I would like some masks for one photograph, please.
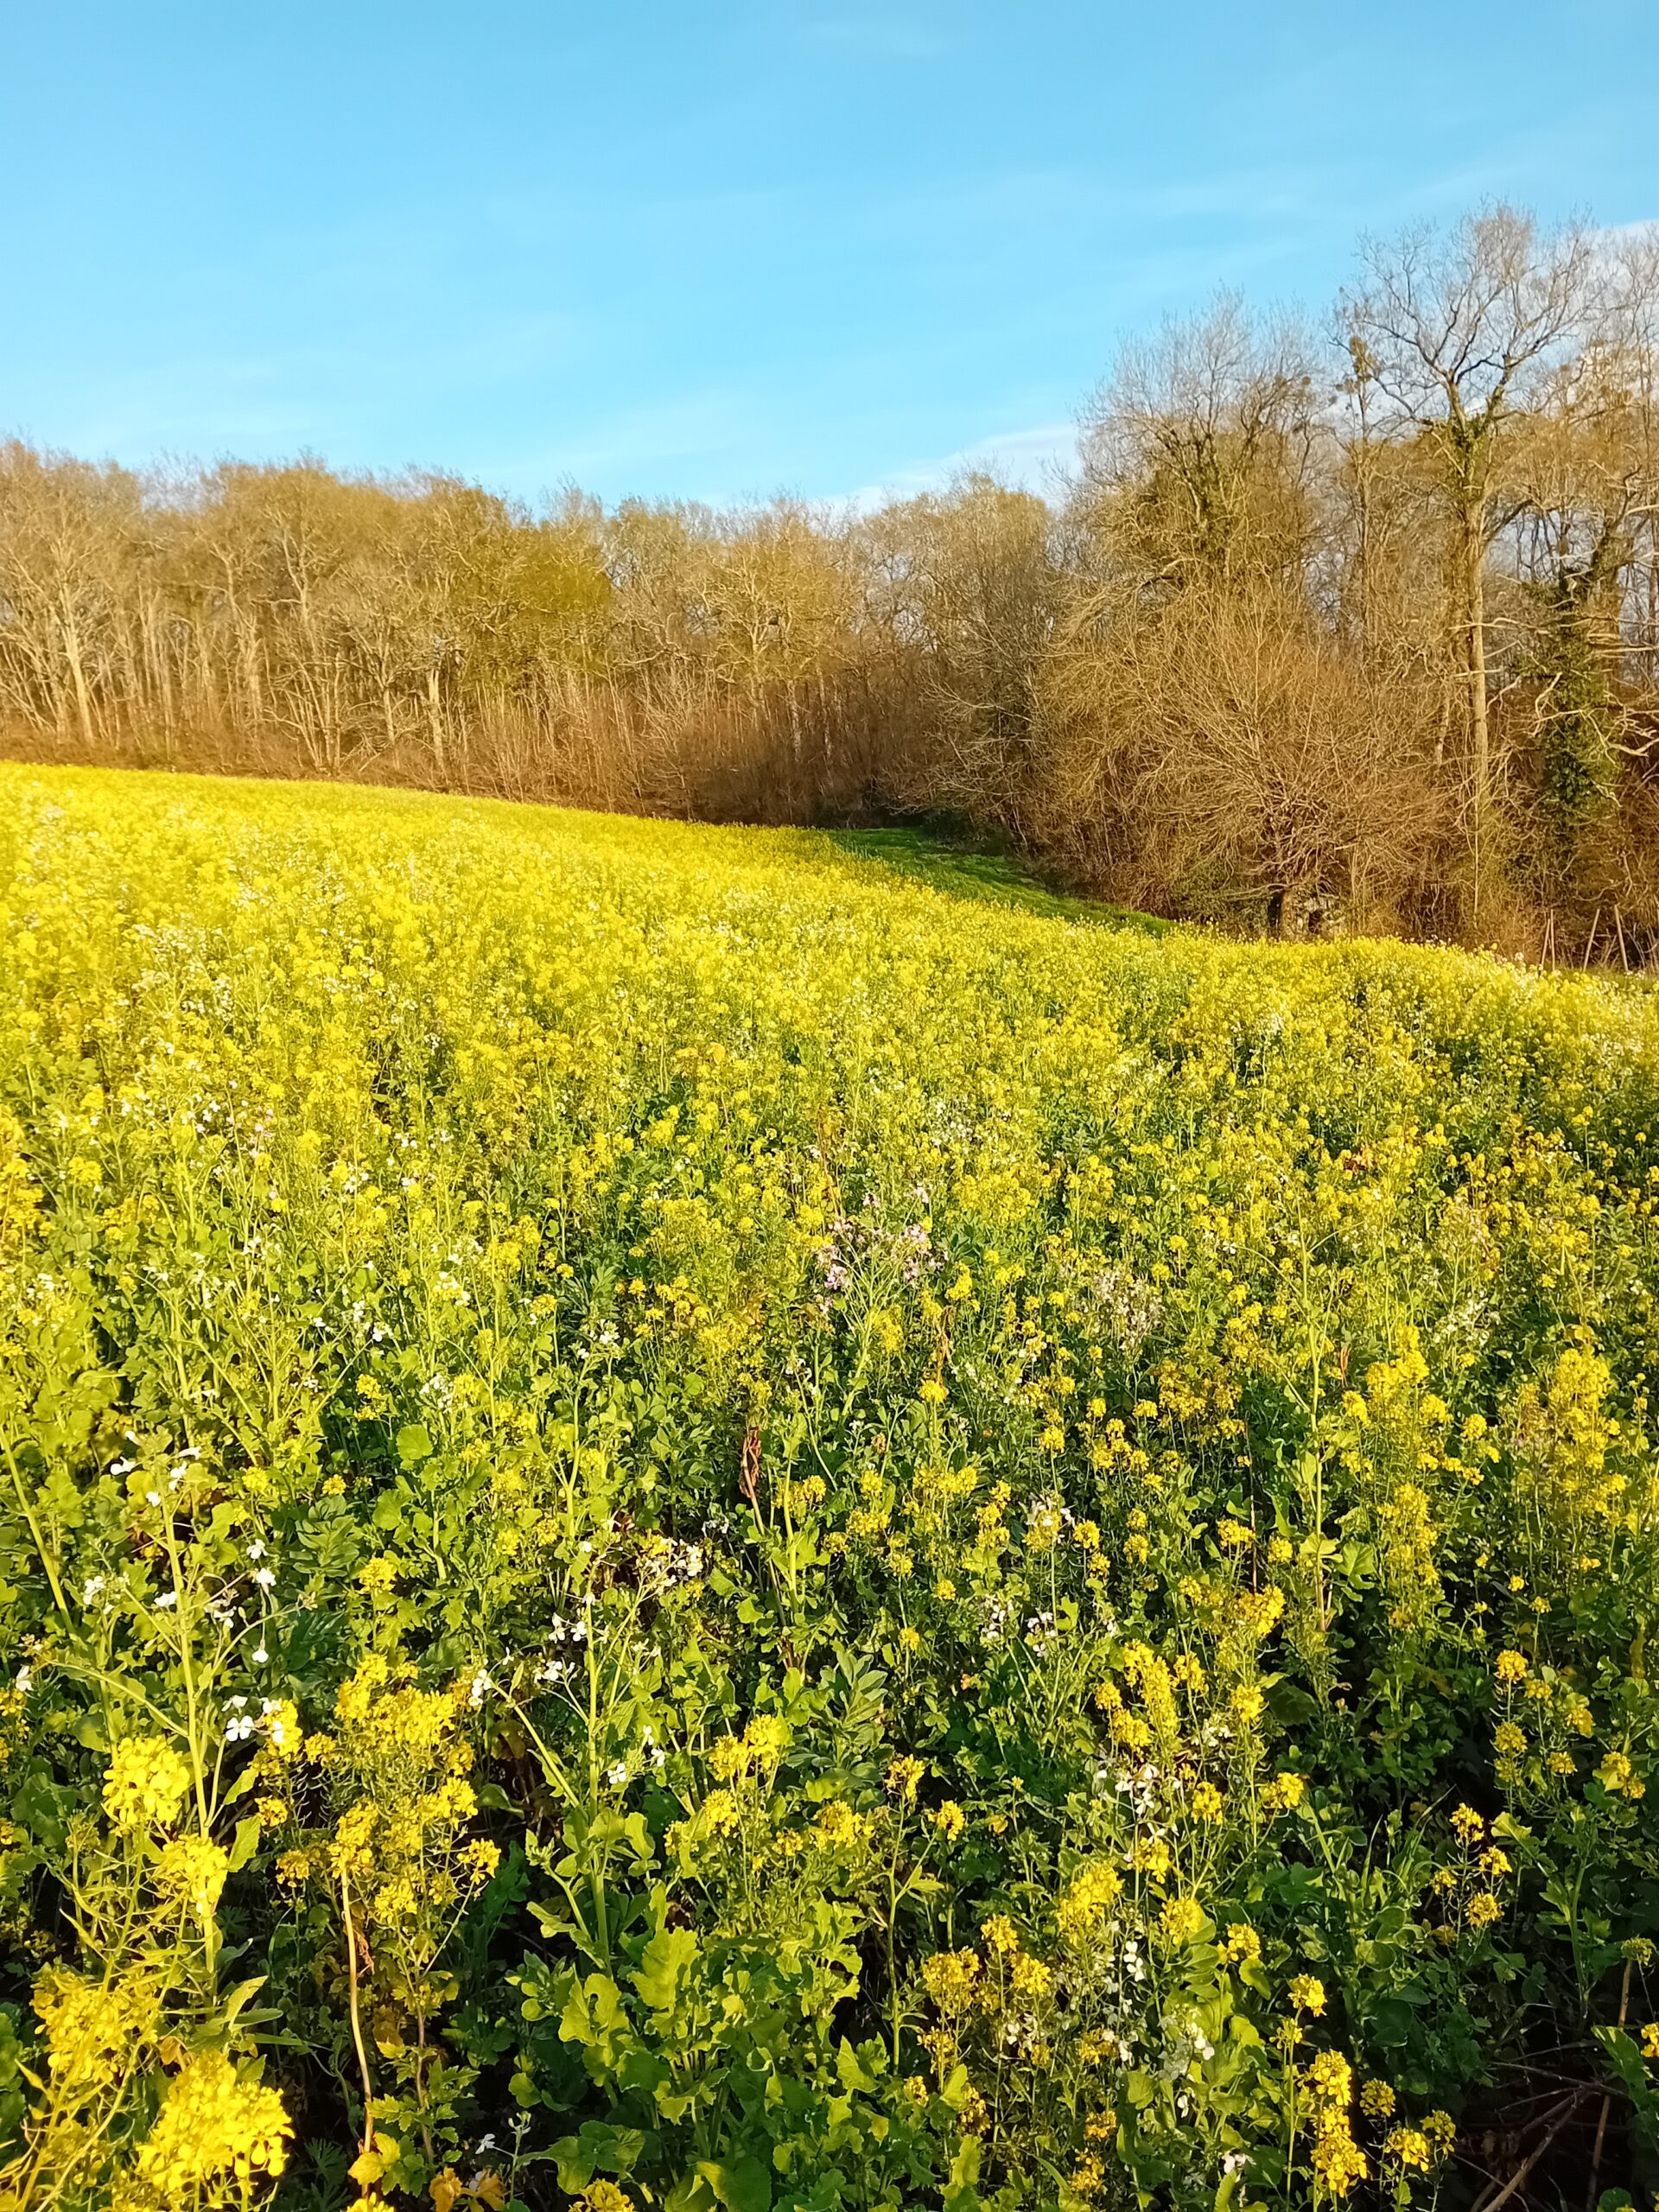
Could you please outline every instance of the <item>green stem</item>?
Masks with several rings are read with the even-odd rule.
[[[19,1507],[24,1516],[58,1610],[68,1618],[68,1611],[55,1564],[48,1551],[10,1441],[5,1436],[0,1434],[0,1450],[3,1450],[10,1475]]]

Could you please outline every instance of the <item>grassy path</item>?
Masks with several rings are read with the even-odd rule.
[[[1008,857],[948,844],[919,830],[894,828],[828,832],[828,840],[851,856],[925,883],[946,895],[995,904],[1058,919],[1134,929],[1160,935],[1174,925],[1166,921],[1111,904],[1052,891]]]

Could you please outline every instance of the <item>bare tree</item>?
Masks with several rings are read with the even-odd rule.
[[[1426,771],[1423,696],[1351,648],[1302,601],[1268,584],[1200,601],[1183,597],[1107,641],[1056,657],[1056,792],[1077,818],[1117,813],[1122,887],[1157,900],[1173,884],[1216,906],[1254,909],[1276,934],[1287,912],[1340,902],[1353,921],[1396,918],[1411,902],[1439,830],[1434,781]]]
[[[916,653],[917,675],[937,737],[926,765],[927,797],[1019,835],[1030,829],[1042,774],[1036,685],[1059,610],[1064,579],[1058,556],[1055,518],[1042,499],[977,471],[959,477],[947,490],[889,506],[867,525],[865,540],[873,571],[880,577],[880,620]]]
[[[1166,321],[1154,340],[1126,345],[1113,373],[1085,411],[1083,427],[1084,493],[1099,529],[1111,540],[1112,564],[1152,592],[1203,582],[1229,584],[1249,574],[1287,577],[1306,563],[1315,526],[1313,485],[1320,427],[1312,349],[1306,334],[1293,319],[1253,315],[1233,293],[1223,293],[1197,319]]]
[[[1459,654],[1466,692],[1468,808],[1473,920],[1478,929],[1484,874],[1491,863],[1495,789],[1488,682],[1486,561],[1493,540],[1512,516],[1505,499],[1510,435],[1553,370],[1583,332],[1594,304],[1598,270],[1592,236],[1583,225],[1545,233],[1529,213],[1497,205],[1469,218],[1447,237],[1417,228],[1389,243],[1368,242],[1363,251],[1366,281],[1344,296],[1343,310],[1351,339],[1363,347],[1367,378],[1391,411],[1395,433],[1414,431],[1426,440],[1456,527]]]

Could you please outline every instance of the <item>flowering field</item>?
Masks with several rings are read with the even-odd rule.
[[[1649,1402],[1659,1263],[1659,1001],[1629,988],[1374,944],[1271,951],[1077,925],[944,895],[804,834],[710,830],[356,791],[0,768],[1,2207],[563,2207],[594,2212],[1471,2202],[1536,2154],[1524,2202],[1617,2202],[1659,2179],[1659,1702],[1648,1675],[1659,1510]]]

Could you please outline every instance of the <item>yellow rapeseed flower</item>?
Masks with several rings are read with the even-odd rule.
[[[136,2154],[136,2173],[168,2203],[194,2202],[211,2185],[233,2183],[245,2194],[251,2181],[283,2173],[292,2128],[278,2092],[239,2076],[229,2058],[221,2053],[206,2052],[189,2059],[168,2086],[156,2119]]]
[[[229,1862],[227,1853],[210,1840],[195,1835],[175,1838],[163,1846],[156,1863],[155,1877],[157,1888],[168,1897],[177,1899],[205,1923],[215,1912],[228,1871]]]
[[[1173,1944],[1186,1944],[1198,1935],[1205,1925],[1205,1916],[1197,1899],[1190,1896],[1176,1896],[1166,1899],[1160,1910],[1160,1925],[1165,1937]]]
[[[173,1745],[160,1737],[126,1738],[113,1746],[103,1784],[103,1801],[109,1816],[118,1827],[131,1831],[148,1825],[170,1826],[176,1819],[190,1785],[190,1772],[184,1760]]]

